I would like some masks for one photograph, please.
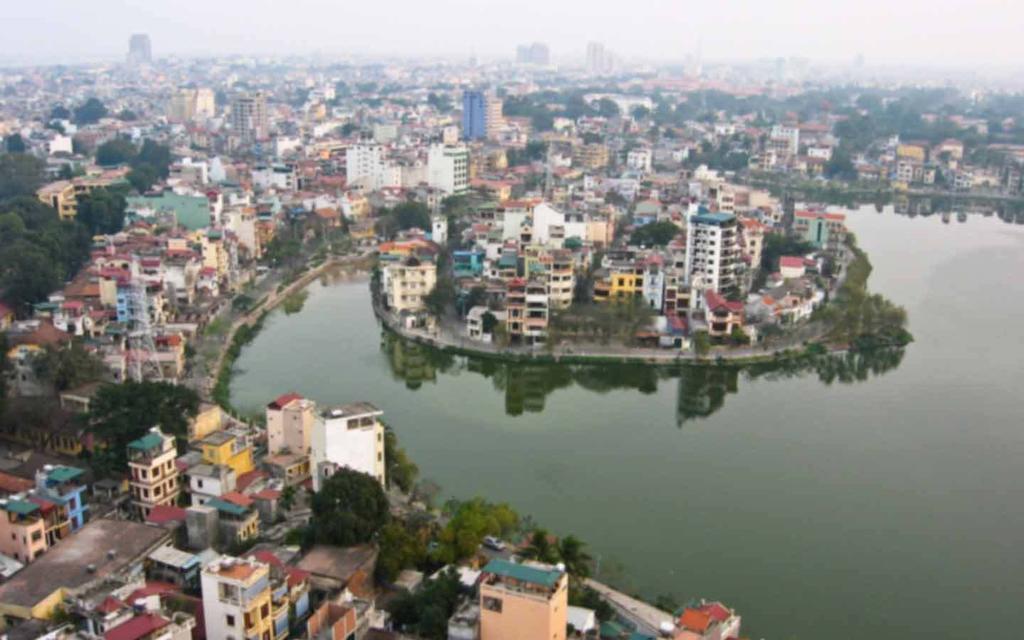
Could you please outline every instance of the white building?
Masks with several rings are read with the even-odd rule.
[[[448,238],[448,227],[447,218],[440,216],[432,216],[432,223],[431,240],[439,245],[443,245],[447,244]]]
[[[347,184],[351,186],[362,186],[370,191],[388,187],[397,187],[402,186],[402,172],[400,167],[388,161],[386,148],[379,144],[359,144],[348,148],[346,152],[346,176]]]
[[[650,148],[636,148],[631,150],[627,154],[626,163],[628,168],[646,173],[652,172],[652,152]]]
[[[448,195],[462,195],[468,190],[469,182],[469,150],[463,145],[432,145],[428,153],[428,185],[444,192]]]
[[[273,619],[271,615],[271,595],[269,566],[250,558],[243,560],[225,556],[204,567],[201,574],[201,588],[205,629],[207,640],[242,640],[246,638],[273,638]]]
[[[295,165],[291,164],[275,164],[271,165],[261,165],[254,168],[252,172],[253,185],[260,189],[264,189],[295,190],[297,186],[297,178]]]
[[[312,445],[313,489],[318,492],[324,481],[341,468],[347,468],[371,475],[385,487],[384,428],[379,419],[383,412],[372,404],[361,402],[324,409],[314,423]]]
[[[708,289],[718,292],[738,284],[736,271],[740,256],[740,249],[737,219],[732,213],[696,213],[688,217],[686,260],[686,269],[687,283],[696,289]],[[691,296],[691,300],[697,300],[697,305],[701,296]]]
[[[770,134],[770,148],[775,151],[777,155],[789,158],[795,157],[799,150],[799,129],[795,127],[778,124],[772,127]]]

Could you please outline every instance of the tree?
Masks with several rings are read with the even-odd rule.
[[[297,495],[297,491],[295,485],[288,485],[282,490],[279,503],[282,510],[285,511],[290,511],[294,505]]]
[[[112,384],[101,387],[92,399],[86,420],[102,446],[93,461],[94,466],[105,472],[120,472],[126,464],[126,450],[128,443],[146,434],[152,427],[159,426],[162,431],[183,440],[187,437],[188,424],[198,413],[200,399],[196,392],[186,387],[165,382],[146,381],[142,382],[129,381],[119,385]]]
[[[390,516],[387,498],[379,482],[369,475],[346,468],[341,468],[324,481],[319,491],[312,496],[312,518],[310,523],[313,539],[318,543],[339,546],[349,546],[366,543],[388,522]]]
[[[653,222],[640,227],[633,231],[631,235],[631,244],[647,246],[665,246],[670,242],[680,233],[680,229],[672,221],[664,221]]]
[[[20,241],[11,244],[0,252],[0,284],[5,291],[5,297],[19,307],[46,299],[49,294],[61,285],[62,279],[55,263],[42,249],[26,241]]]
[[[454,613],[462,594],[461,583],[457,572],[453,569],[449,569],[436,578],[428,581],[415,593],[404,592],[389,603],[388,607],[393,621],[400,629],[414,633],[419,637],[435,640],[447,640],[448,620]]]
[[[642,105],[636,105],[631,111],[631,115],[634,120],[638,121],[643,120],[650,116],[650,109]]]
[[[448,278],[443,277],[438,279],[434,287],[424,298],[424,305],[429,314],[437,318],[441,318],[453,305],[455,298],[455,293],[454,286]]]
[[[81,125],[94,124],[107,115],[107,110],[104,104],[98,98],[93,97],[88,99],[85,103],[75,108],[73,116],[75,123]]]
[[[72,112],[62,105],[55,105],[52,109],[49,116],[49,120],[70,120],[72,117]]]
[[[486,334],[492,334],[499,323],[497,317],[492,312],[488,311],[482,315],[481,319],[482,331]]]
[[[431,231],[431,219],[429,210],[425,204],[421,202],[407,202],[397,205],[391,212],[395,219],[399,230],[405,230],[413,228],[417,228],[427,231]]]
[[[118,119],[122,121],[129,122],[138,120],[138,116],[135,112],[131,110],[126,108],[121,110],[117,115]]]
[[[419,471],[418,467],[410,460],[404,449],[398,445],[397,436],[390,426],[385,426],[385,453],[386,475],[388,486],[396,486],[404,493],[408,494],[412,489]]]
[[[123,228],[127,203],[121,191],[104,188],[97,188],[91,192],[78,197],[76,219],[87,227],[92,235],[117,233]]]
[[[128,163],[134,159],[138,152],[135,146],[130,140],[123,138],[115,138],[105,142],[98,147],[96,154],[96,159],[97,163],[103,166],[114,166]]]
[[[169,147],[160,144],[150,139],[146,139],[138,153],[131,161],[132,167],[136,169],[145,166],[152,167],[161,179],[166,179],[169,175],[169,169],[172,162],[172,157]]]
[[[699,357],[705,356],[710,350],[711,346],[710,337],[706,331],[696,331],[691,337],[695,354]]]
[[[852,162],[849,154],[846,148],[840,146],[834,150],[831,158],[826,164],[824,168],[824,176],[830,179],[856,180],[858,174]]]
[[[79,340],[73,340],[70,345],[59,347],[49,346],[40,354],[36,356],[33,362],[33,368],[38,378],[47,382],[58,392],[77,387],[87,383],[101,380],[107,375],[108,370],[104,362],[93,353],[87,350]]]
[[[43,172],[45,165],[43,161],[31,155],[18,153],[0,155],[0,200],[13,197],[25,195],[33,196],[43,181]]]
[[[423,540],[401,522],[393,520],[383,526],[379,533],[377,540],[379,551],[376,568],[376,577],[385,582],[392,582],[399,574],[404,569],[416,566],[425,560],[427,553],[427,547]]]
[[[585,543],[573,535],[569,535],[559,541],[557,548],[558,555],[563,563],[564,563],[569,574],[577,578],[584,578],[589,577],[591,556],[584,551]]]
[[[15,133],[7,136],[4,140],[4,147],[8,153],[25,153],[27,149],[26,143],[19,133]]]
[[[131,169],[126,176],[127,181],[138,193],[144,193],[150,190],[158,180],[157,170],[148,165],[141,165],[141,166]]]
[[[552,544],[548,531],[544,529],[536,529],[531,534],[528,545],[523,551],[524,556],[542,563],[553,564],[559,561],[558,548],[555,544]]]
[[[608,98],[602,98],[598,101],[597,110],[599,116],[607,118],[613,118],[619,116],[621,112],[617,104],[612,100]]]
[[[465,502],[457,503],[450,509],[453,513],[447,524],[438,537],[438,547],[435,554],[437,560],[445,564],[457,562],[473,556],[486,536],[506,536],[518,528],[519,518],[515,511],[505,503],[492,504],[478,497]]]

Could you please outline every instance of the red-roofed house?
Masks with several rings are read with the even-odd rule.
[[[169,620],[153,613],[146,613],[134,617],[128,621],[104,633],[104,640],[147,640],[165,636],[158,633],[171,624]]]
[[[794,279],[803,277],[806,273],[805,258],[798,256],[782,256],[779,260],[779,273],[785,279]]]
[[[722,338],[728,337],[732,334],[734,329],[738,328],[742,330],[744,322],[744,312],[743,303],[738,301],[729,301],[715,291],[709,289],[704,292],[709,337]]]
[[[741,623],[740,617],[719,602],[704,603],[697,607],[689,607],[685,609],[679,620],[681,634],[676,636],[677,640],[684,638],[688,640],[725,640],[739,636]]]
[[[151,524],[164,525],[171,525],[177,523],[184,523],[186,520],[186,509],[170,505],[156,505],[151,509],[146,521]]]

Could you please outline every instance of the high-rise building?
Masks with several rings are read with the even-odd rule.
[[[543,638],[549,640],[562,640],[566,638],[568,610],[568,576],[561,564],[556,567],[537,564],[517,564],[501,559],[496,559],[489,562],[483,569],[479,587],[480,609],[480,640],[517,640],[523,638]]]
[[[314,423],[312,445],[313,487],[318,492],[325,480],[343,467],[369,475],[385,486],[384,437],[384,428],[379,419],[383,412],[373,405],[365,402],[360,402],[324,409]]]
[[[462,137],[466,140],[476,140],[485,138],[487,134],[486,120],[487,116],[487,100],[483,91],[467,90],[463,93],[462,116]]]
[[[428,153],[428,185],[442,191],[448,195],[462,195],[468,190],[469,182],[469,150],[463,146],[432,145]]]
[[[129,46],[129,51],[127,57],[127,62],[132,65],[150,64],[152,60],[151,40],[147,34],[134,34],[130,37]]]
[[[504,125],[503,112],[503,102],[495,93],[490,93],[485,96],[485,132],[487,139],[494,140],[498,138]]]
[[[603,44],[598,42],[591,42],[587,44],[586,55],[586,68],[589,73],[596,74],[604,74],[612,71],[614,64],[614,57],[611,52],[607,50]]]
[[[540,42],[535,42],[531,44],[518,45],[516,59],[518,64],[529,64],[543,66],[547,66],[550,62],[550,53],[547,45]]]
[[[266,105],[266,99],[263,93],[257,92],[252,94],[237,97],[232,104],[231,113],[231,121],[233,130],[236,136],[244,142],[251,143],[268,137],[269,131],[268,117]]]
[[[738,283],[736,271],[740,260],[740,243],[738,225],[735,215],[728,213],[701,213],[690,215],[687,226],[686,271],[688,282],[693,289],[708,290],[719,292],[736,287]],[[691,303],[700,305],[702,296],[691,296]]]

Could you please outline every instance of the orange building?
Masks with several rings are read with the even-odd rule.
[[[526,638],[540,640],[565,640],[567,627],[568,593],[568,576],[562,568],[538,564],[517,564],[495,558],[483,569],[480,587],[480,640],[520,640]]]

